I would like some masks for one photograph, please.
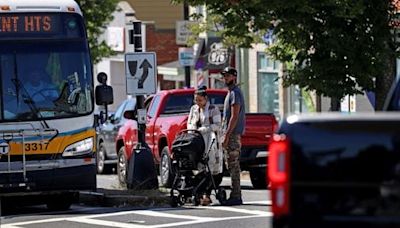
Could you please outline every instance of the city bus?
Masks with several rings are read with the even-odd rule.
[[[43,198],[50,209],[68,209],[79,190],[92,190],[96,188],[95,132],[94,125],[95,121],[94,108],[95,96],[109,101],[106,93],[101,95],[101,89],[94,90],[94,83],[87,36],[83,16],[78,4],[72,0],[2,0],[0,5],[0,196],[4,198],[22,195],[37,199]],[[102,100],[95,102],[103,104]]]

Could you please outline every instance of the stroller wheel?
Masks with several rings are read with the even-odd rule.
[[[175,189],[171,189],[170,192],[170,203],[171,207],[176,207],[182,205],[183,205],[182,200],[183,195],[177,190]]]
[[[177,197],[179,197],[179,203],[180,205],[184,205],[186,202],[186,196],[182,194],[181,194]]]
[[[220,203],[220,204],[224,204],[225,203],[227,199],[227,195],[225,189],[223,187],[219,187],[217,191],[217,193],[216,197]]]

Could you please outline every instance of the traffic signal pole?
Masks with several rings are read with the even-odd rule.
[[[133,24],[133,36],[134,52],[143,52],[142,43],[142,38],[141,25],[142,25],[141,21],[134,21]],[[146,125],[144,124],[139,124],[138,122],[138,141],[141,145],[142,149],[143,147],[148,148],[145,137]],[[136,99],[137,110],[145,108],[144,107],[144,96],[142,95],[138,95],[137,94]]]
[[[186,66],[184,67],[185,73],[185,86],[186,88],[190,88],[191,71],[191,67],[190,66]],[[188,3],[185,2],[184,5],[184,20],[189,20],[189,8]]]
[[[133,150],[130,158],[128,163],[127,172],[127,181],[126,181],[128,189],[158,189],[158,183],[157,174],[154,161],[154,158],[151,150],[146,142],[145,131],[146,133],[146,126],[147,114],[143,115],[138,113],[144,113],[138,111],[144,109],[144,95],[140,95],[136,94],[136,118],[138,129],[138,142],[136,146]],[[141,29],[142,25],[141,21],[133,21],[133,30],[129,31],[129,43],[134,45],[134,52],[143,52],[142,43],[142,33]],[[141,78],[138,83],[138,89],[143,87],[143,83],[147,78]],[[125,64],[129,64],[129,62]]]

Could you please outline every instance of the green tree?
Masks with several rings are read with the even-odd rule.
[[[76,0],[80,6],[83,13],[86,25],[92,61],[94,63],[98,63],[101,59],[101,58],[109,56],[113,54],[113,52],[109,46],[107,45],[105,41],[100,41],[98,38],[103,32],[107,25],[113,18],[112,13],[116,10],[118,1],[120,0]]]
[[[209,14],[213,15],[213,23],[222,25],[218,32],[228,44],[235,44],[241,47],[249,47],[252,43],[259,42],[260,38],[267,31],[272,30],[276,42],[267,49],[274,58],[286,64],[286,72],[283,77],[284,85],[298,85],[308,91],[315,91],[319,95],[331,97],[333,101],[338,101],[346,95],[360,94],[367,90],[376,92],[376,109],[381,109],[386,95],[395,74],[395,60],[397,47],[390,24],[394,17],[395,8],[393,0],[294,0],[290,1],[272,0],[186,0],[191,5],[206,5]],[[338,102],[330,108],[336,111],[339,107]],[[197,18],[202,15],[195,15]]]

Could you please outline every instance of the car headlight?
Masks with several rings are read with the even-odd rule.
[[[64,157],[72,156],[76,156],[88,154],[92,152],[93,150],[93,137],[91,137],[86,139],[85,139],[72,144],[68,146],[67,146],[62,155]]]

